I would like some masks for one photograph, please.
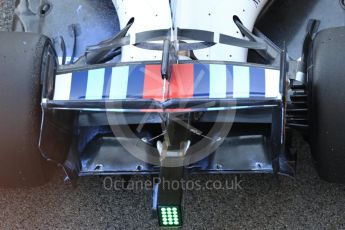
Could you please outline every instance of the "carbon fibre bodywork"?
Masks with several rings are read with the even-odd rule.
[[[160,63],[139,63],[119,65],[113,64],[99,65],[58,72],[55,76],[47,76],[47,87],[53,91],[47,91],[42,103],[42,107],[45,114],[42,125],[42,134],[41,149],[47,159],[55,161],[64,166],[67,177],[74,178],[79,175],[150,174],[159,173],[159,160],[156,164],[147,162],[142,158],[138,157],[129,152],[123,144],[124,140],[133,143],[144,149],[147,144],[154,149],[161,137],[154,139],[163,132],[161,125],[168,114],[174,114],[184,121],[198,128],[202,133],[197,133],[192,130],[187,131],[192,141],[196,143],[205,135],[215,122],[225,124],[231,123],[231,131],[222,137],[222,143],[210,154],[201,159],[193,160],[191,164],[186,165],[185,169],[192,173],[239,173],[248,172],[279,173],[294,176],[295,156],[285,149],[285,145],[286,67],[285,55],[283,53],[280,68],[253,64],[229,63],[208,63],[188,62],[175,65],[175,69],[192,67],[199,65],[209,69],[210,64],[231,68],[243,68],[248,70],[248,94],[234,94],[236,74],[223,74],[228,76],[222,84],[230,84],[231,90],[224,90],[224,96],[220,95],[212,97],[210,91],[210,72],[202,75],[203,77],[192,84],[193,91],[173,92],[182,88],[172,84],[172,89],[164,100],[158,96],[163,94],[160,87],[156,88],[155,82],[160,81],[159,68],[155,71],[145,71],[146,66],[160,67]],[[127,77],[137,77],[141,75],[145,84],[140,83],[143,88],[135,87],[135,82],[122,86],[128,89],[123,95],[115,94],[110,97],[113,86],[110,81],[101,85],[88,93],[87,85],[95,87],[91,79],[95,77],[106,79],[107,71],[109,79],[121,76],[117,70],[124,66],[144,67],[144,71],[127,73]],[[116,136],[111,127],[129,126],[132,130],[144,123],[144,127],[141,132],[136,132],[131,136]],[[52,143],[46,143],[43,138],[48,133],[59,138],[60,142]],[[75,92],[73,88],[74,81],[80,86],[80,79],[84,79],[85,89],[78,88]],[[272,95],[267,86],[276,81],[277,93]],[[250,78],[257,83],[261,81],[261,87],[250,87]],[[69,83],[61,85],[61,79],[56,79],[60,76],[67,77]],[[185,75],[173,74],[172,78],[189,78]],[[62,129],[59,123],[70,124],[70,128]],[[85,142],[84,130],[92,133]],[[148,151],[148,155],[153,154],[159,158],[158,150],[153,153]],[[217,140],[216,136],[211,138],[210,145]],[[192,77],[194,81],[199,75],[195,72]],[[151,83],[155,86],[152,88],[144,88]],[[62,146],[72,146],[68,149],[61,150]],[[65,116],[69,119],[73,118],[73,122],[67,122]],[[271,72],[275,73],[271,77],[266,74]],[[224,113],[224,111],[235,111],[232,113]],[[64,89],[64,94],[58,91]],[[222,75],[218,71],[217,76]],[[76,76],[79,80],[73,80]]]

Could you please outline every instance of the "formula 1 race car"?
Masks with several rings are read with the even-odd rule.
[[[290,57],[285,46],[279,47],[253,25],[268,10],[273,1],[269,0],[169,0],[124,0],[100,1],[78,0],[74,1],[22,0],[17,2],[14,27],[17,32],[0,32],[0,127],[3,132],[0,137],[0,184],[6,186],[39,185],[47,181],[54,165],[62,168],[68,182],[75,183],[78,177],[94,175],[155,175],[166,181],[180,181],[185,174],[218,173],[267,173],[295,176],[296,154],[290,148],[290,130],[298,130],[309,141],[320,177],[331,182],[345,182],[345,128],[345,79],[345,27],[330,28],[318,32],[319,20],[310,20],[299,59],[295,60]],[[182,225],[182,186],[177,189],[164,187],[158,182],[153,197],[153,206],[162,227],[177,227]],[[253,50],[260,59],[258,63],[248,62],[248,50]]]

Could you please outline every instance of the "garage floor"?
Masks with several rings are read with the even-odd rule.
[[[314,169],[308,145],[296,136],[294,144],[298,151],[298,166],[297,177],[293,179],[282,177],[277,181],[270,175],[244,175],[237,178],[242,181],[243,190],[217,190],[191,191],[185,192],[185,229],[328,229],[345,229],[345,186],[326,183],[319,179]],[[81,178],[76,189],[63,184],[62,175],[58,172],[50,182],[43,187],[27,189],[0,189],[0,229],[143,229],[157,229],[157,220],[150,215],[151,197],[151,191],[143,190],[130,191],[125,189],[118,191],[104,189],[102,177]],[[288,45],[291,56],[298,57],[305,26],[309,17],[322,19],[322,28],[332,26],[345,25],[345,13],[339,6],[338,0],[288,0],[282,1],[278,0],[269,13],[259,22],[259,27],[276,42],[281,45],[284,39]],[[10,12],[11,7],[7,5],[6,0],[0,0],[0,30],[8,28],[11,17],[7,13],[3,14],[4,7]],[[224,185],[226,181],[234,180],[235,176],[199,176],[186,179],[200,179],[203,185],[208,180],[220,180]],[[132,180],[145,180],[145,177],[137,177]]]

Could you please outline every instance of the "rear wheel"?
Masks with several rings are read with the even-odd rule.
[[[1,132],[0,137],[0,185],[11,186],[24,186],[39,185],[43,183],[47,180],[48,176],[46,169],[47,164],[41,155],[38,147],[40,130],[41,116],[40,99],[41,101],[41,85],[42,59],[50,44],[50,40],[45,36],[28,33],[0,32],[0,106],[0,128]]]
[[[317,169],[321,178],[331,182],[338,182],[345,183],[345,44],[345,27],[340,27],[324,30],[318,33],[314,40],[309,74],[310,78],[311,94],[311,149],[316,162]]]

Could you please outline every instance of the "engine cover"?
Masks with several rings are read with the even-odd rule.
[[[269,0],[245,0],[241,1],[233,0],[219,0],[215,1],[205,0],[147,0],[143,1],[129,0],[113,0],[119,19],[121,28],[125,27],[130,18],[135,17],[135,22],[129,32],[131,34],[152,30],[175,28],[207,30],[232,36],[239,38],[244,38],[233,21],[234,16],[238,17],[246,27],[252,30],[255,22],[258,16],[266,4]],[[196,57],[201,60],[226,61],[232,61],[245,62],[247,59],[247,49],[235,47],[230,47],[226,45],[216,44],[213,47],[195,51]],[[160,51],[153,51],[141,49],[133,46],[123,47],[122,62],[137,61],[161,60],[162,56]]]

